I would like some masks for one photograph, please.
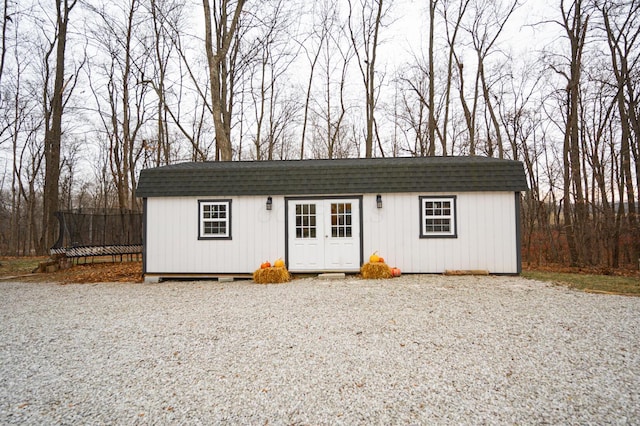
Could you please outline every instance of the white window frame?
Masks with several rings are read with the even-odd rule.
[[[456,196],[419,196],[420,216],[420,238],[457,238],[457,215]],[[449,214],[440,214],[427,216],[426,209],[426,204],[432,202],[438,203],[443,202],[448,202],[450,207]],[[442,220],[449,220],[449,231],[427,231],[427,219]]]
[[[198,239],[202,240],[217,239],[215,240],[224,239],[231,239],[231,200],[198,200]],[[205,218],[205,206],[225,206],[225,218]],[[215,233],[209,233],[205,232],[205,224],[209,222],[218,223],[224,223],[225,232]]]

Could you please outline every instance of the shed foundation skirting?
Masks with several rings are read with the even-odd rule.
[[[484,275],[482,276],[490,275],[490,272],[487,270],[445,270],[444,275],[454,276],[471,275]]]
[[[252,274],[211,274],[189,273],[174,273],[162,274],[150,273],[152,274],[144,273],[144,283],[158,283],[167,280],[179,280],[183,281],[194,280],[216,280],[220,282],[230,282],[239,279],[247,280],[252,278]]]

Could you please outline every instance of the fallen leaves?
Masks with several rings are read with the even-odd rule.
[[[142,282],[142,262],[136,261],[113,262],[106,258],[87,259],[89,263],[75,264],[70,268],[47,273],[30,273],[34,268],[38,266],[39,262],[47,260],[47,257],[1,257],[2,265],[0,269],[0,278],[8,279],[13,277],[26,282],[53,282],[65,284],[78,283],[121,282]]]
[[[79,283],[118,282],[143,282],[142,271],[142,262],[118,262],[110,263],[99,263],[75,265],[72,268],[55,272],[50,274],[45,274],[50,276],[52,281],[59,282],[64,284]]]
[[[627,267],[625,268],[613,268],[597,266],[590,266],[574,267],[558,264],[548,264],[544,265],[523,265],[524,270],[545,272],[560,273],[585,274],[590,275],[606,275],[628,277],[640,277],[640,269]]]

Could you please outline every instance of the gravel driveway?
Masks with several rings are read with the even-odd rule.
[[[640,298],[587,294],[516,277],[449,277],[416,275],[380,281],[351,278],[335,281],[302,279],[286,284],[263,286],[249,282],[169,282],[157,284],[127,284],[67,285],[0,282],[0,424],[480,424],[640,424]]]

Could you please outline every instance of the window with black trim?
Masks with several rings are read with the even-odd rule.
[[[421,238],[439,237],[448,237],[453,238],[457,237],[456,224],[456,196],[438,197],[426,197],[420,197],[420,218],[421,222],[420,235]]]
[[[231,200],[198,200],[199,210],[199,239],[231,239]]]

